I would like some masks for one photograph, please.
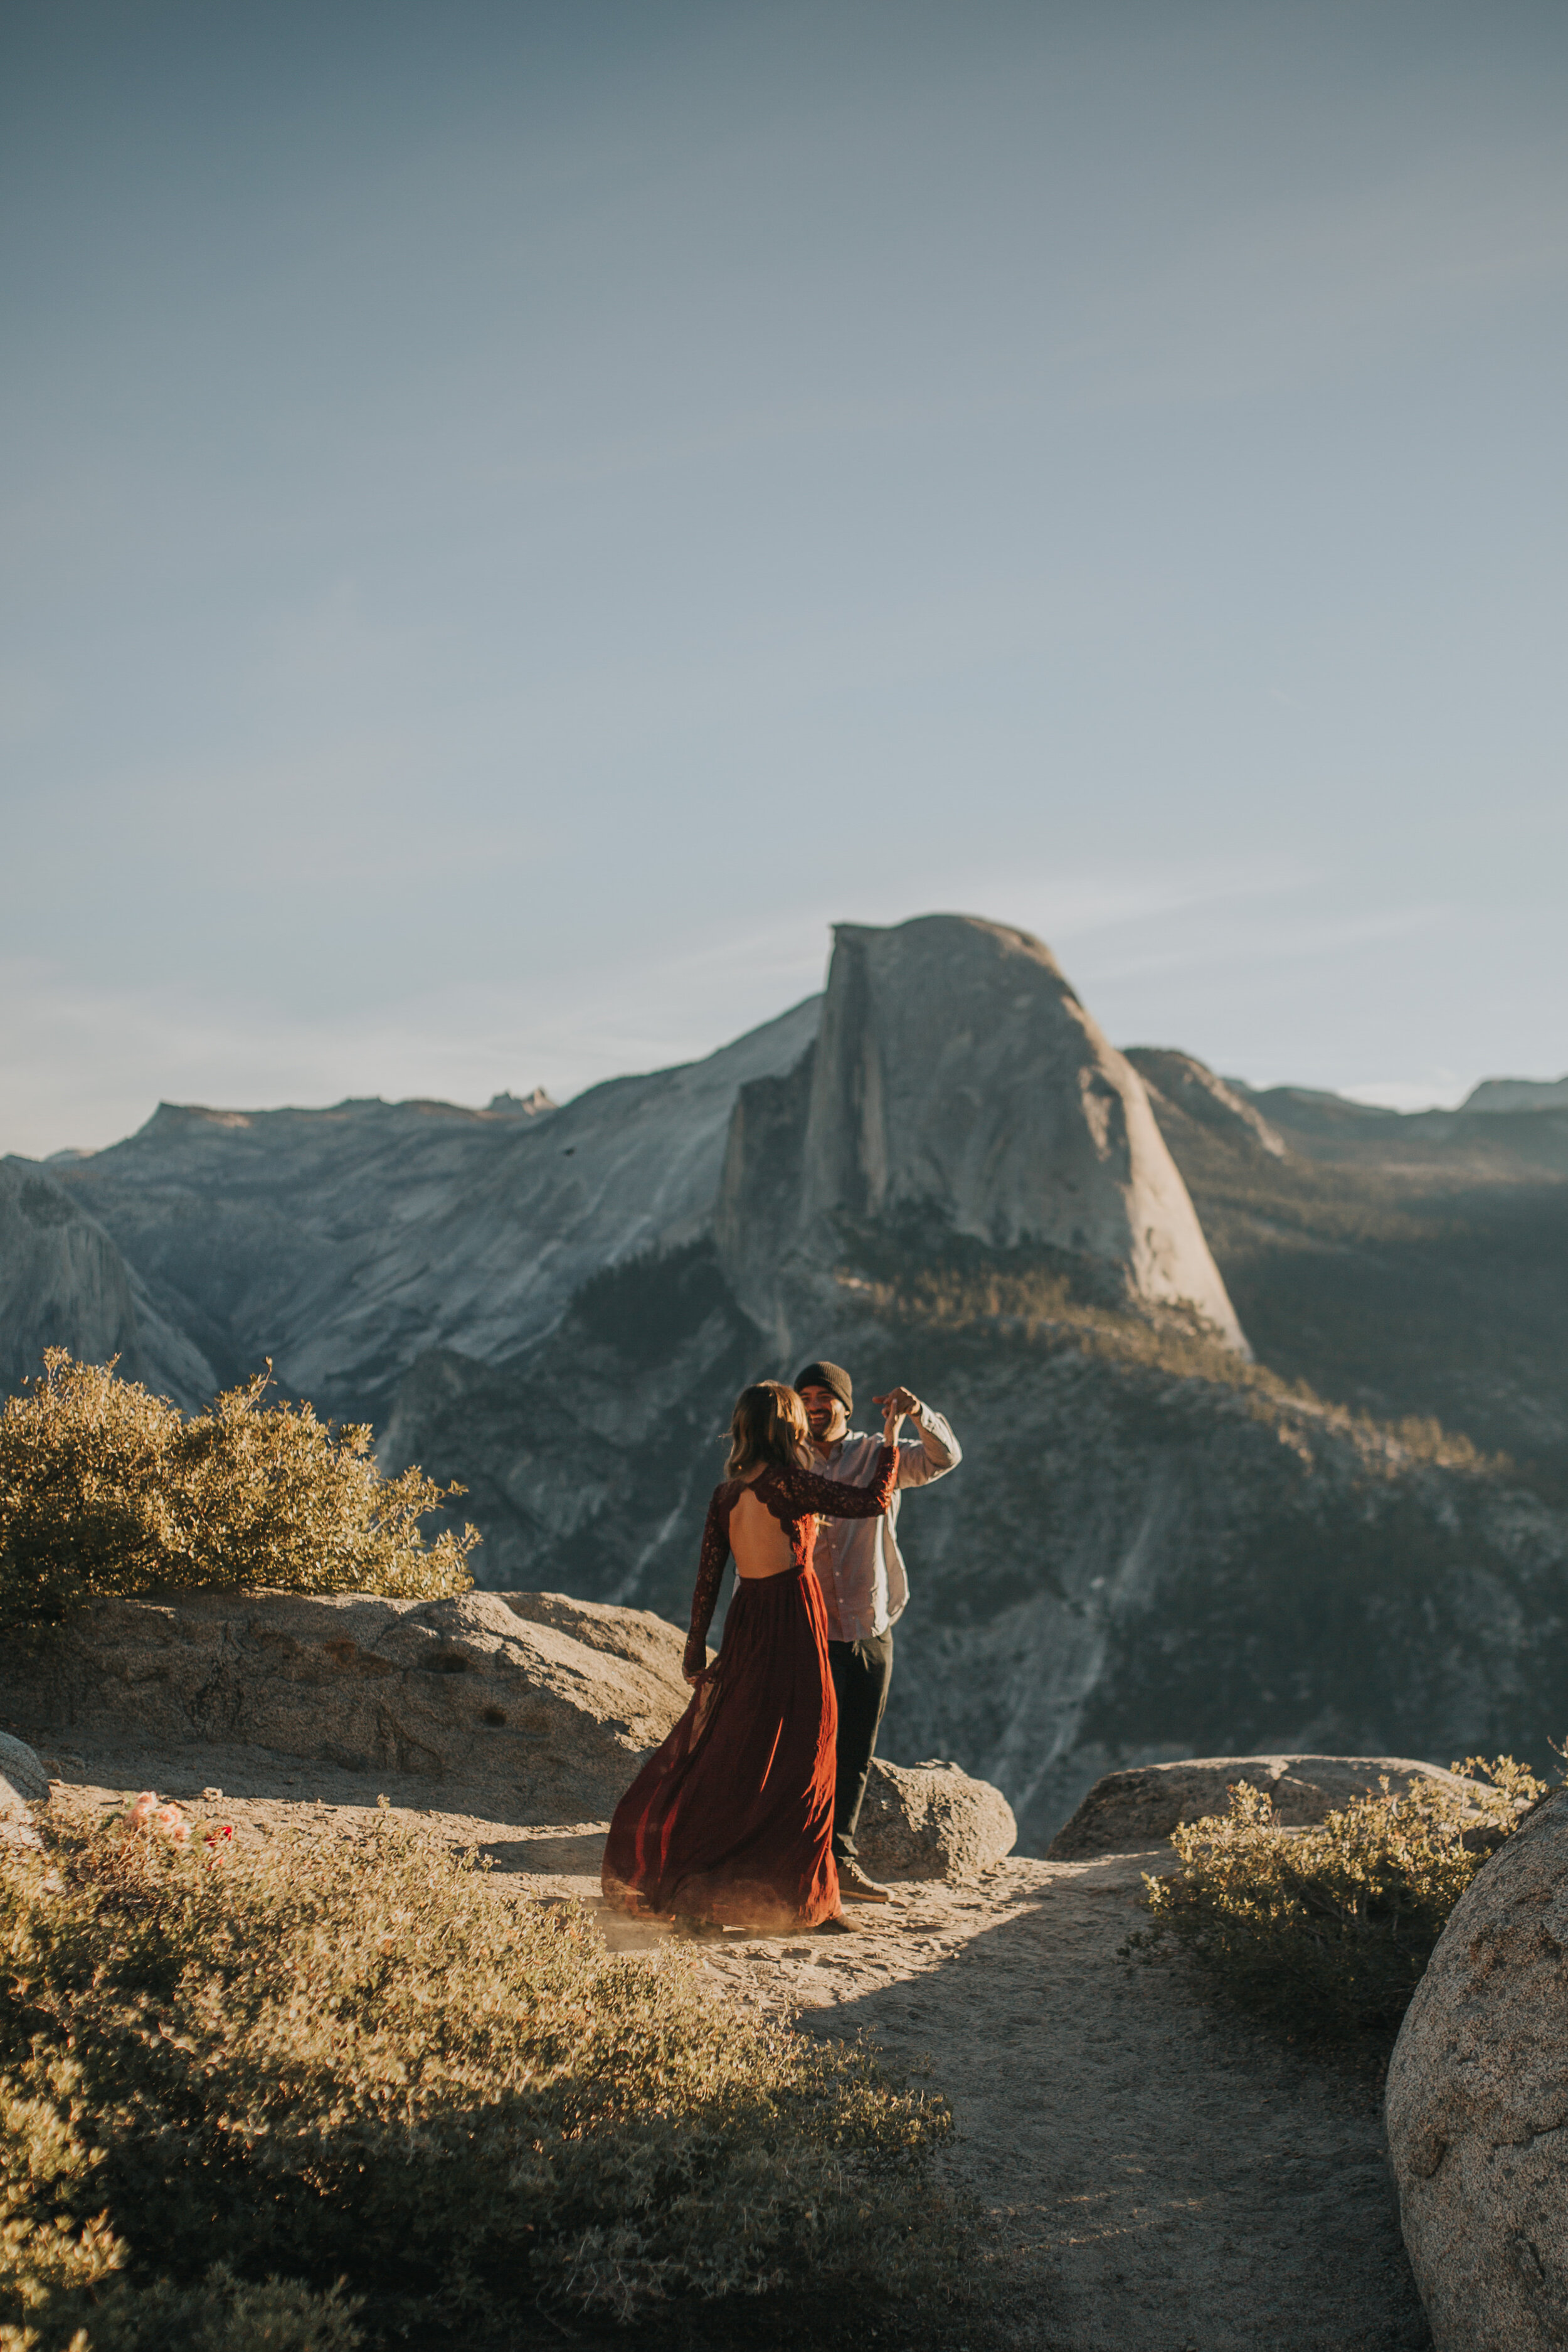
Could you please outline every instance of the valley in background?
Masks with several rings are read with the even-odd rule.
[[[730,1405],[740,1386],[821,1353],[850,1366],[861,1398],[901,1378],[951,1418],[965,1453],[954,1475],[907,1499],[900,1528],[912,1583],[882,1748],[897,1761],[942,1756],[1003,1788],[1037,1853],[1100,1771],[1180,1756],[1311,1750],[1431,1757],[1510,1748],[1542,1767],[1568,1727],[1568,1107],[1559,1087],[1483,1087],[1462,1110],[1403,1116],[1290,1087],[1255,1093],[1173,1048],[1110,1048],[1047,950],[1026,935],[963,917],[929,917],[883,930],[840,926],[827,991],[698,1064],[598,1087],[564,1107],[505,1096],[482,1113],[431,1102],[249,1113],[163,1106],[140,1133],[99,1154],[0,1165],[0,1379],[13,1389],[58,1343],[194,1405],[270,1358],[283,1391],[376,1428],[382,1462],[466,1484],[480,1583],[632,1604],[682,1621]]]

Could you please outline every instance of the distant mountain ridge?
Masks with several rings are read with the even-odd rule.
[[[1255,1092],[1173,1048],[1110,1049],[1045,947],[1002,925],[944,916],[839,931],[827,991],[699,1063],[597,1087],[568,1105],[500,1096],[487,1108],[352,1101],[325,1112],[163,1108],[127,1142],[81,1159],[0,1164],[0,1376],[13,1387],[51,1337],[194,1404],[271,1356],[285,1389],[378,1427],[381,1458],[467,1484],[481,1580],[683,1613],[727,1406],[742,1382],[821,1351],[852,1366],[860,1393],[901,1377],[952,1415],[966,1461],[904,1519],[914,1584],[887,1733],[891,1754],[946,1753],[1005,1789],[1037,1851],[1100,1770],[1179,1754],[1315,1749],[1446,1754],[1485,1746],[1545,1759],[1568,1660],[1568,1116],[1556,1103],[1401,1115],[1289,1087]]]
[[[1477,1085],[1461,1107],[1468,1113],[1489,1113],[1539,1110],[1568,1108],[1568,1075],[1551,1082],[1517,1079],[1488,1079]]]
[[[431,1100],[352,1098],[329,1109],[248,1111],[162,1104],[138,1133],[106,1150],[51,1165],[49,1174],[112,1241],[193,1352],[175,1392],[185,1404],[269,1359],[282,1385],[331,1412],[380,1420],[409,1363],[432,1346],[500,1361],[552,1328],[582,1283],[628,1257],[718,1234],[729,1278],[755,1320],[777,1326],[780,1276],[831,1259],[837,1220],[915,1211],[999,1244],[1037,1240],[1106,1268],[1130,1297],[1190,1306],[1236,1348],[1247,1343],[1135,1069],[1106,1042],[1046,949],[1024,934],[970,918],[931,917],[884,930],[840,926],[828,989],[700,1062],[598,1085],[562,1108],[542,1094],[496,1097],[483,1112]],[[785,1139],[764,1107],[805,1085],[800,1122]]]
[[[738,1087],[796,1060],[816,1027],[812,999],[694,1065],[602,1084],[561,1108],[538,1099],[478,1111],[434,1101],[351,1100],[327,1110],[222,1111],[163,1104],[138,1134],[101,1153],[49,1171],[157,1290],[160,1312],[190,1333],[216,1383],[238,1378],[269,1358],[284,1387],[334,1413],[379,1420],[409,1364],[425,1347],[454,1346],[484,1360],[524,1346],[557,1320],[576,1288],[605,1265],[642,1250],[678,1246],[707,1229]]]

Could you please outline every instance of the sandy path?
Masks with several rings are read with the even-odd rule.
[[[704,1940],[691,1954],[715,1995],[838,2035],[864,2031],[900,2066],[925,2067],[952,2102],[961,2139],[951,2161],[988,2217],[973,2255],[1014,2343],[1048,2352],[1414,2352],[1429,2341],[1399,2237],[1380,2123],[1365,2091],[1216,2019],[1177,1968],[1127,1968],[1115,1955],[1139,1917],[1140,1872],[1171,1863],[1167,1851],[1069,1864],[1013,1859],[971,1885],[903,1888],[897,1906],[858,1909],[852,1934]],[[106,1754],[56,1759],[59,1777],[101,1804],[142,1786],[198,1800],[204,1785],[226,1789],[221,1812],[249,1837],[375,1810],[363,1778],[234,1749],[164,1759]],[[602,1823],[531,1831],[429,1801],[431,1785],[388,1780],[380,1794],[457,1843],[476,1844],[493,1858],[499,1892],[583,1902],[618,1950],[653,1949],[663,1936],[601,1912],[596,1882]]]

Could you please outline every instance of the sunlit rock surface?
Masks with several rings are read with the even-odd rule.
[[[198,1759],[203,1748],[255,1749],[358,1774],[410,1776],[432,1784],[432,1801],[481,1803],[494,1819],[540,1825],[608,1819],[646,1759],[683,1715],[692,1695],[681,1671],[686,1633],[654,1614],[545,1592],[479,1592],[423,1603],[361,1594],[304,1596],[273,1591],[202,1591],[99,1602],[44,1651],[14,1650],[0,1664],[0,1709],[46,1738]],[[1002,1794],[950,1766],[896,1767],[878,1762],[865,1813],[868,1865],[922,1879],[964,1878],[1012,1849],[1016,1826]],[[33,1748],[0,1734],[0,1822],[49,1790]]]
[[[1386,2118],[1405,2240],[1431,2325],[1436,2352],[1548,2352],[1568,2338],[1568,1805],[1562,1790],[1553,1792],[1478,1874],[1450,1916],[1405,2016],[1387,2075]]]
[[[11,1655],[0,1668],[0,1709],[40,1731],[174,1752],[208,1743],[248,1746],[357,1771],[396,1770],[485,1791],[519,1822],[553,1822],[605,1816],[687,1705],[680,1633],[650,1613],[574,1601],[563,1595],[479,1592],[426,1603],[370,1596],[196,1591],[163,1599],[100,1600],[44,1654]]]
[[[873,1879],[959,1881],[975,1876],[1012,1852],[1018,1833],[1015,1816],[1000,1790],[948,1762],[931,1759],[910,1767],[896,1766],[879,1757],[873,1761],[856,1834],[858,1860]]]
[[[1136,1070],[1107,1041],[1047,948],[1029,934],[967,917],[931,916],[886,929],[840,924],[810,1066],[743,1093],[735,1115],[717,1220],[721,1261],[742,1304],[763,1327],[795,1338],[801,1313],[787,1303],[789,1279],[834,1264],[847,1223],[918,1222],[1002,1249],[1034,1243],[1113,1273],[1131,1299],[1192,1308],[1232,1347],[1246,1352],[1240,1326]]]

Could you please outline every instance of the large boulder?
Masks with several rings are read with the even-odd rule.
[[[1568,2345],[1568,1790],[1556,1790],[1537,1808],[1479,1874],[1455,1909],[1407,2011],[1387,2075],[1386,2120],[1405,2242],[1438,2352],[1541,2352]]]
[[[969,1777],[957,1765],[933,1760],[905,1769],[874,1759],[856,1835],[858,1857],[871,1876],[888,1879],[968,1879],[1012,1852],[1016,1837],[1016,1822],[1004,1795],[990,1783]]]
[[[403,1775],[444,1785],[446,1801],[531,1826],[604,1820],[688,1706],[683,1632],[655,1614],[548,1593],[472,1591],[457,1599],[422,1602],[354,1594],[308,1596],[262,1591],[99,1601],[45,1653],[0,1661],[0,1712],[51,1737],[162,1759],[206,1745],[241,1745],[368,1775]],[[966,1877],[1012,1849],[1016,1824],[1001,1792],[944,1763],[902,1769],[876,1761],[861,1823],[868,1868],[890,1877]],[[22,1803],[47,1793],[47,1779],[30,1748],[0,1739],[0,1766]]]
[[[39,1842],[33,1822],[32,1807],[49,1799],[49,1779],[38,1756],[26,1742],[0,1732],[0,1845],[37,1845]]]
[[[194,1592],[163,1599],[100,1600],[40,1659],[9,1658],[0,1669],[0,1711],[34,1727],[157,1754],[196,1743],[240,1743],[367,1773],[398,1772],[463,1784],[511,1821],[540,1823],[604,1818],[685,1707],[689,1694],[680,1674],[682,1635],[656,1615],[547,1594],[471,1592],[456,1599],[422,1602],[350,1594],[312,1597],[256,1592]]]
[[[1437,1781],[1463,1799],[1469,1784],[1435,1765],[1406,1759],[1279,1754],[1259,1757],[1185,1759],[1116,1771],[1098,1780],[1047,1848],[1049,1859],[1079,1860],[1111,1852],[1142,1850],[1159,1843],[1182,1823],[1226,1812],[1230,1787],[1242,1782],[1270,1795],[1280,1827],[1314,1827],[1357,1795],[1377,1793],[1385,1777],[1393,1792],[1401,1794],[1418,1780]]]
[[[26,1743],[7,1734],[0,1733],[0,1821],[26,1818],[28,1806],[48,1799],[50,1781],[37,1751]]]

